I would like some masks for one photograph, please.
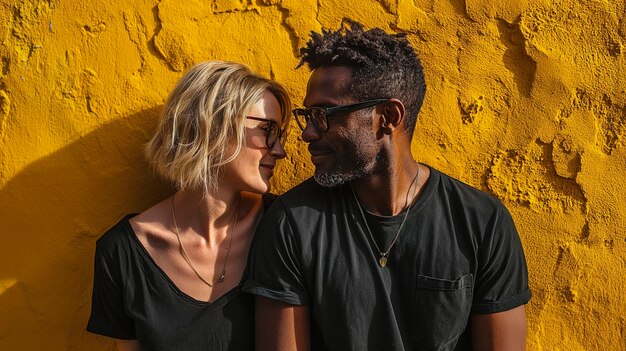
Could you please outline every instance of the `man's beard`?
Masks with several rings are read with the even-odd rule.
[[[314,176],[315,181],[320,185],[324,187],[335,187],[346,183],[372,174],[377,160],[378,156],[368,162],[361,160],[357,161],[351,168],[343,167],[337,167],[338,169],[331,170],[324,173],[315,173]]]
[[[381,153],[374,150],[376,141],[373,131],[368,134],[354,135],[349,137],[352,142],[353,148],[344,154],[351,155],[352,160],[347,160],[339,154],[341,161],[323,173],[316,171],[314,175],[315,182],[324,187],[335,187],[346,183],[372,174],[377,165],[381,160]]]
[[[365,176],[366,174],[360,170],[350,172],[329,172],[321,174],[315,174],[314,177],[315,181],[320,185],[324,187],[333,187],[341,185],[358,178]]]

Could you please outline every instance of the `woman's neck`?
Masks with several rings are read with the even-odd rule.
[[[226,229],[231,226],[235,219],[239,205],[241,194],[238,192],[230,192],[222,191],[217,194],[204,195],[203,189],[196,189],[192,190],[179,191],[174,194],[173,203],[177,223],[180,230],[186,230],[190,229],[207,240],[210,246],[214,242],[220,242],[226,233]],[[213,234],[223,233],[223,235],[215,235]]]

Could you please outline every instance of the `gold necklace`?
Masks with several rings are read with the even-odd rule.
[[[226,270],[225,270],[231,247],[233,238],[236,232],[237,219],[240,201],[240,197],[239,197],[233,220],[233,224],[226,256],[223,264],[221,273],[218,278],[212,283],[207,280],[201,276],[192,263],[181,241],[179,231],[176,220],[174,206],[174,196],[173,194],[171,203],[172,213],[172,217],[174,224],[175,232],[179,245],[179,251],[181,255],[186,262],[192,270],[201,281],[207,285],[212,288],[216,283],[222,283],[225,278]],[[217,255],[216,257],[216,264],[217,262]],[[219,255],[219,249],[218,252]]]
[[[372,233],[365,216],[360,203],[355,193],[354,188],[350,185],[353,195],[366,228],[370,238],[374,245],[380,256],[378,260],[380,267],[384,268],[386,265],[388,260],[387,258],[389,253],[398,240],[401,230],[405,223],[413,203],[410,204],[406,210],[404,217],[395,235],[395,236],[387,250],[383,251],[380,249]],[[407,207],[408,199],[410,191],[415,182],[417,187],[420,171],[420,167],[419,163],[417,164],[418,168],[417,173],[415,177],[412,181],[408,188],[405,200],[405,208]]]

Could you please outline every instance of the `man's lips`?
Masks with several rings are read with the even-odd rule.
[[[333,150],[329,148],[308,146],[309,151],[312,157],[329,155],[329,154],[333,153]]]
[[[261,164],[261,167],[263,167],[267,168],[271,170],[273,170],[275,166],[274,164]]]
[[[321,165],[325,160],[333,154],[333,150],[316,149],[318,150],[310,150],[311,158],[311,162],[317,166]]]

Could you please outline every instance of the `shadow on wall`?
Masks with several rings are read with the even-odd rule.
[[[93,272],[93,257],[96,239],[126,213],[141,211],[169,195],[171,191],[149,168],[143,157],[143,147],[153,133],[161,106],[110,122],[62,149],[31,164],[11,179],[0,191],[0,332],[0,350],[87,350],[110,349],[111,344],[105,339],[84,332],[89,313]]]

